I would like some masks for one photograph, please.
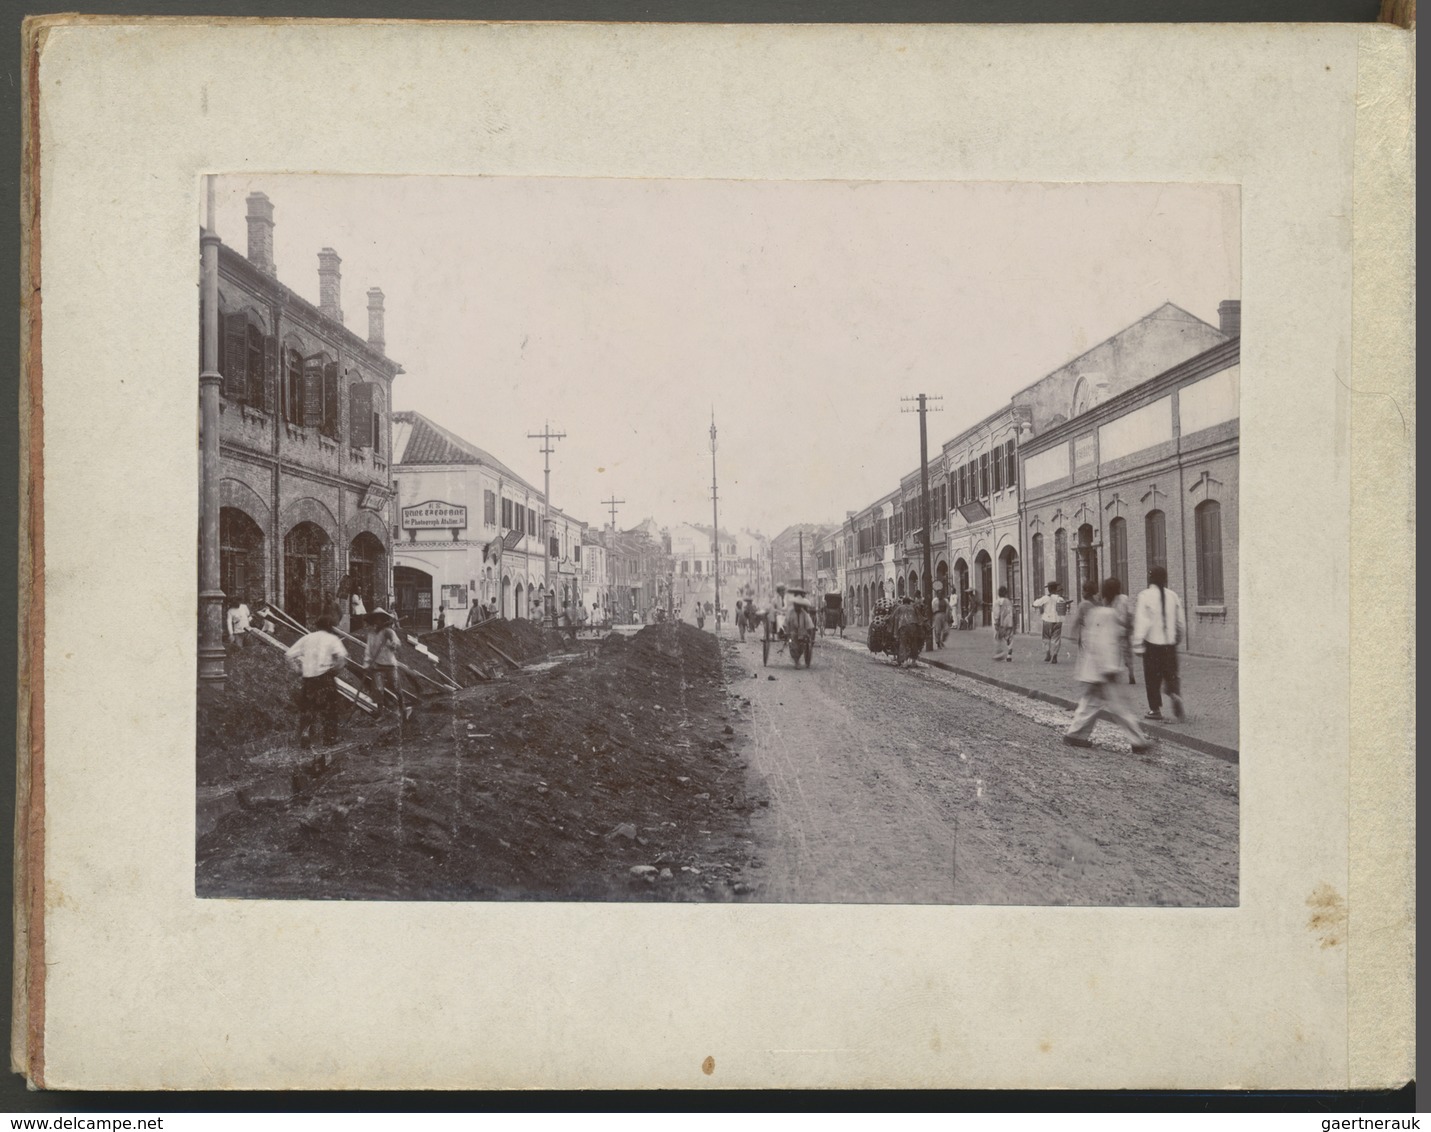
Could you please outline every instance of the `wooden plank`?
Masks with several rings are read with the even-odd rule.
[[[514,669],[520,669],[521,665],[490,641],[483,639],[479,634],[475,637],[482,645],[489,649]]]

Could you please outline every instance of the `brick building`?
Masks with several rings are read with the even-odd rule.
[[[1187,610],[1189,652],[1236,658],[1238,643],[1238,571],[1239,335],[1137,386],[1090,409],[1022,446],[1024,525],[1028,550],[1027,582],[1030,592],[1041,591],[1048,580],[1060,580],[1066,592],[1077,595],[1084,579],[1118,576],[1126,593],[1144,589],[1152,565],[1165,566],[1171,588],[1182,596]]]
[[[347,328],[341,304],[340,256],[329,247],[318,252],[320,305],[312,304],[278,280],[273,259],[273,207],[264,193],[248,196],[246,256],[221,243],[218,248],[220,415],[220,586],[227,597],[272,602],[309,624],[329,601],[356,589],[368,606],[390,600],[391,494],[389,457],[392,382],[403,370],[385,354],[384,295],[377,287],[367,291],[368,325],[366,339]]]
[[[1018,475],[1019,446],[1095,406],[1143,383],[1171,367],[1228,339],[1226,328],[1213,326],[1168,301],[1143,317],[1014,394],[1008,404],[942,445],[943,477],[947,479],[948,521],[945,532],[948,590],[957,602],[965,625],[984,626],[991,624],[993,600],[999,586],[1007,586],[1021,629],[1029,615],[1029,602],[1039,595],[1023,587],[1021,509]]]

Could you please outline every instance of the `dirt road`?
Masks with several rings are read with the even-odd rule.
[[[825,638],[817,643],[813,668],[795,670],[783,651],[762,668],[759,643],[728,644],[730,690],[750,700],[744,715],[744,751],[769,788],[770,806],[755,817],[756,868],[748,873],[756,901],[1225,906],[1238,903],[1238,767],[1165,742],[1143,757],[1132,753],[1118,731],[1100,722],[1093,749],[1066,748],[1060,737],[1068,712],[927,667],[898,669],[863,648]]]

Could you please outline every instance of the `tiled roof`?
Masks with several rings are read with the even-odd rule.
[[[394,423],[408,426],[406,442],[395,463],[402,465],[449,465],[484,464],[506,478],[521,484],[530,491],[539,492],[520,476],[485,450],[458,436],[415,411],[397,411],[392,414]]]

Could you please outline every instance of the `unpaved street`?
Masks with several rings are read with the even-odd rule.
[[[745,748],[753,769],[765,777],[772,801],[754,820],[758,867],[751,874],[754,899],[791,902],[924,902],[986,904],[1236,905],[1238,898],[1238,766],[1164,742],[1146,756],[1133,755],[1117,730],[1100,722],[1094,749],[1069,749],[1059,738],[1068,713],[924,666],[900,669],[863,647],[826,639],[817,642],[813,669],[794,669],[786,652],[772,653],[769,667],[762,667],[759,642],[726,644],[730,690],[742,700]]]

